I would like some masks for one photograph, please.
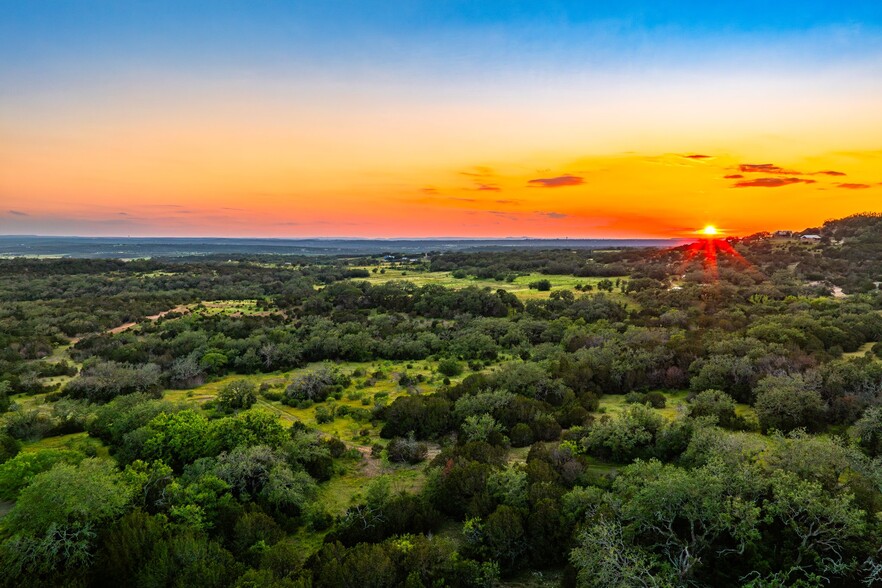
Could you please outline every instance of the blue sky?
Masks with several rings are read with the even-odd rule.
[[[876,201],[882,117],[882,1],[597,2],[441,1],[138,2],[0,1],[0,232],[178,235],[393,235],[406,229],[410,235],[494,235],[667,236],[687,225],[708,221],[745,230],[791,222],[794,209],[806,225],[866,208]],[[867,189],[824,192],[835,185],[790,182],[771,192],[740,190],[732,201],[730,177],[741,163],[775,163],[783,169],[842,169]],[[582,181],[548,193],[529,188],[535,178],[584,177]],[[712,154],[680,178],[678,153]],[[754,210],[774,194],[777,213],[755,220]]]

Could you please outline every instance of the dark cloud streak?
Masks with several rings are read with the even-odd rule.
[[[798,183],[811,184],[816,183],[815,180],[811,180],[792,177],[767,177],[741,181],[735,183],[733,187],[738,188],[755,187],[772,188],[781,187]]]
[[[568,175],[556,176],[558,177],[531,179],[528,183],[533,187],[554,188],[581,185],[585,182],[581,176]]]

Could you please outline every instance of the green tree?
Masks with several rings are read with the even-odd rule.
[[[864,415],[855,423],[852,433],[852,437],[856,440],[857,444],[870,456],[875,457],[882,455],[882,407],[871,407],[865,411]]]
[[[96,459],[87,459],[76,465],[58,463],[50,470],[36,475],[28,486],[22,490],[14,507],[4,520],[4,524],[12,535],[0,547],[0,559],[8,579],[17,578],[25,585],[28,577],[34,580],[38,577],[49,578],[55,575],[72,572],[77,575],[85,573],[91,564],[98,527],[122,514],[131,501],[134,490],[110,462]]]
[[[628,531],[662,554],[681,582],[687,582],[695,575],[695,570],[717,546],[726,545],[730,553],[739,554],[760,539],[759,527],[762,513],[755,501],[761,496],[762,486],[756,476],[746,471],[733,470],[717,461],[691,471],[654,461],[638,462],[624,469],[614,484],[614,493],[622,498],[621,518]]]
[[[706,417],[714,417],[718,425],[725,428],[730,428],[737,422],[736,411],[736,402],[723,391],[710,389],[701,392],[694,397],[690,402],[688,408],[688,415],[693,418]]]
[[[818,430],[823,426],[826,407],[820,394],[817,390],[808,387],[803,378],[784,376],[770,376],[760,381],[757,386],[755,408],[760,425],[763,431],[775,429],[786,432],[802,427],[811,430]]]
[[[245,379],[238,379],[227,383],[222,387],[218,393],[216,401],[221,408],[226,411],[231,411],[239,409],[248,409],[257,401],[257,387],[252,381]]]

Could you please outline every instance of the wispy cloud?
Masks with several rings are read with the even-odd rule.
[[[528,184],[534,187],[554,188],[580,185],[584,183],[583,177],[571,175],[564,175],[550,178],[541,178],[529,180]]]
[[[26,213],[21,211],[15,210],[8,210],[8,214],[15,216],[23,216],[21,217],[30,216]]]
[[[819,171],[814,173],[817,175],[840,176],[846,176],[847,174],[843,172],[832,170],[823,170],[825,171]]]
[[[468,177],[477,178],[486,178],[496,175],[493,169],[489,167],[485,166],[474,166],[468,170],[460,172],[460,174]]]
[[[714,157],[713,156],[701,154],[688,154],[690,155],[685,155],[683,156],[684,158],[696,160],[711,159]]]
[[[535,213],[537,216],[544,217],[551,219],[560,219],[567,218],[568,214],[556,212],[550,211],[545,212],[541,211],[536,211]]]
[[[801,175],[801,172],[785,169],[770,163],[765,164],[743,164],[739,165],[739,171],[746,173],[761,173],[778,174],[797,175]]]
[[[724,179],[740,179],[745,177],[741,174],[729,174],[731,175],[726,175],[725,174]]]
[[[805,179],[793,177],[767,177],[741,181],[735,183],[732,187],[739,188],[753,187],[776,188],[799,183],[810,184],[816,183],[815,180]]]
[[[863,189],[867,189],[871,187],[870,185],[861,183],[842,183],[838,184],[839,188],[855,190]]]
[[[490,191],[497,192],[502,191],[500,187],[492,184],[478,183],[475,190],[480,191]]]

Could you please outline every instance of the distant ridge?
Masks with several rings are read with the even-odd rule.
[[[129,259],[133,258],[268,254],[285,255],[360,255],[384,253],[425,253],[431,251],[450,251],[525,248],[537,249],[548,248],[612,249],[619,248],[650,247],[658,248],[676,246],[684,241],[677,239],[584,239],[564,238],[554,239],[518,237],[514,238],[480,239],[458,238],[386,239],[334,238],[285,239],[271,238],[185,238],[60,237],[50,236],[9,235],[0,237],[0,257],[60,257]]]

